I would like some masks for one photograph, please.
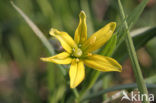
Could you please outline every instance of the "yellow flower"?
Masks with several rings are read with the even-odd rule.
[[[50,35],[56,37],[60,42],[65,51],[57,55],[51,57],[45,58],[41,58],[41,60],[58,64],[71,64],[69,71],[70,81],[70,87],[73,88],[77,87],[84,79],[85,75],[85,69],[84,64],[89,67],[101,71],[105,72],[114,71],[121,72],[122,68],[120,64],[115,60],[112,58],[103,56],[96,54],[92,54],[92,52],[98,49],[106,43],[111,37],[116,27],[116,23],[115,22],[111,22],[96,32],[88,39],[87,38],[87,33],[86,16],[84,12],[85,11],[81,11],[79,15],[79,24],[75,32],[75,34],[74,41],[72,38],[68,33],[60,31],[57,30],[52,28],[50,31]]]

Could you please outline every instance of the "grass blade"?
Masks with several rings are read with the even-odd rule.
[[[136,83],[133,83],[129,84],[125,84],[117,86],[112,87],[104,90],[101,90],[97,93],[92,94],[82,100],[83,101],[90,99],[93,99],[106,93],[115,91],[119,90],[128,89],[132,89],[137,88],[137,84]],[[147,88],[154,89],[156,88],[156,84],[146,84],[147,86]]]
[[[130,30],[134,25],[135,25],[137,20],[138,20],[141,15],[143,11],[146,6],[146,4],[147,4],[149,0],[142,0],[142,2],[135,8],[127,19],[127,22]]]
[[[126,17],[122,20],[120,21],[122,21],[118,31],[116,32],[120,33],[117,35],[119,35],[118,44],[117,42],[117,47],[125,40],[123,39],[125,36],[125,32],[127,31],[122,30],[122,28],[124,24],[124,23],[126,20],[129,28],[129,31],[136,23],[138,19],[141,15],[143,11],[146,6],[146,4],[147,4],[149,0],[143,0],[132,12],[128,17]]]
[[[42,42],[50,52],[53,56],[54,55],[54,51],[52,47],[47,39],[42,32],[29,18],[23,11],[19,8],[11,1],[12,6],[13,6],[18,13],[23,17],[26,22],[31,28],[36,35]]]
[[[42,32],[29,18],[20,8],[18,8],[11,0],[11,4],[19,14],[23,17],[26,22],[31,28],[36,35],[42,42],[44,45],[48,50],[51,54],[52,55],[56,54],[55,53],[54,50],[51,45],[47,38],[46,38]],[[57,66],[61,69],[61,70],[64,76],[67,74],[64,68],[60,65]]]
[[[131,61],[133,68],[133,69],[135,76],[138,88],[141,94],[145,94],[148,95],[148,93],[145,83],[141,70],[138,60],[135,50],[133,42],[131,35],[130,37],[129,27],[126,21],[124,23],[126,31],[126,33],[125,40],[128,51]],[[124,20],[125,19],[125,15],[124,10],[123,8],[120,0],[118,0],[118,3],[122,19]],[[150,102],[145,99],[147,98],[143,98],[143,103],[148,103]]]
[[[145,29],[143,31],[143,29],[139,29],[139,32],[141,30],[141,32],[137,33],[136,32],[134,36],[133,33],[135,32],[132,32],[132,36],[135,48],[136,48],[136,50],[142,47],[150,40],[154,37],[156,36],[155,33],[156,35],[156,27],[152,27]],[[127,44],[123,43],[118,47],[118,50],[117,48],[114,55],[113,53],[113,57],[114,57],[121,62],[126,59],[128,55],[127,54],[125,51],[126,51],[126,45]],[[118,55],[121,54],[123,55]]]

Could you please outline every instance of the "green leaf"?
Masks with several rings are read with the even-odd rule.
[[[117,48],[119,44],[120,45],[123,41],[123,39],[125,35],[125,29],[124,31],[122,27],[124,26],[124,22],[127,21],[129,29],[130,30],[136,23],[136,22],[141,15],[143,11],[146,6],[146,4],[147,4],[149,0],[143,0],[131,13],[128,17],[125,17],[125,20],[123,20],[122,19],[121,24],[118,28],[120,29],[117,31],[119,38],[117,46]]]
[[[135,48],[136,50],[142,47],[143,46],[156,35],[156,27],[152,27],[154,28],[149,28],[139,29],[139,34],[138,32],[137,34],[138,30],[136,32],[132,32],[133,39]],[[128,55],[126,51],[127,49],[126,50],[126,45],[124,41],[118,48],[117,50],[116,48],[115,54],[112,56],[114,57],[120,61],[120,62],[124,60]]]
[[[9,40],[9,45],[10,43],[11,50],[13,54],[13,56],[17,62],[18,62],[21,67],[24,65],[27,65],[25,61],[27,61],[27,57],[24,55],[26,55],[23,47],[22,44],[19,39],[12,36]]]
[[[25,21],[33,31],[36,35],[41,41],[46,48],[47,48],[49,52],[53,55],[55,54],[55,52],[52,46],[48,40],[44,35],[40,29],[35,25],[36,24],[32,22],[34,21],[30,21],[32,20],[19,8],[11,1],[11,4],[18,13],[22,16]],[[67,74],[63,67],[61,65],[57,65],[60,69],[61,70],[63,75],[65,76]]]
[[[137,84],[136,83],[132,83],[130,84],[125,84],[117,86],[112,87],[104,90],[100,90],[99,92],[90,94],[90,95],[86,97],[81,101],[83,101],[95,98],[100,96],[106,93],[115,91],[125,89],[132,89],[137,88]],[[154,88],[155,89],[156,88],[156,84],[146,84],[147,86],[147,88],[153,89]]]
[[[102,90],[100,90],[100,91],[96,93],[91,93],[93,94],[89,95],[82,99],[82,101],[83,101],[96,98],[97,97],[102,96],[102,95],[107,93],[110,92],[116,91],[119,90],[132,89],[137,88],[137,84],[135,83],[131,83],[129,84],[125,84],[117,86],[112,87]],[[156,83],[155,85],[156,81],[156,76],[154,76],[156,75],[152,76],[146,79],[145,82],[146,80],[146,85],[148,89],[156,89]]]
[[[54,55],[54,51],[51,45],[48,40],[44,35],[40,29],[35,25],[36,24],[32,22],[34,21],[30,21],[32,20],[19,8],[11,1],[11,4],[18,13],[22,16],[25,21],[30,27],[36,35],[42,42],[45,46],[46,48],[47,46],[47,48],[52,55]]]
[[[130,30],[135,24],[138,19],[141,15],[143,11],[146,6],[146,4],[147,4],[149,0],[143,0],[131,13],[128,17],[126,16],[124,20],[121,20],[121,22],[117,29],[116,33],[118,34],[118,39],[117,43],[116,50],[120,49],[121,46],[119,45],[122,44],[124,41],[125,36],[126,32],[125,34],[126,30],[124,28],[123,30],[124,22],[127,21],[129,29]]]
[[[146,4],[147,4],[149,0],[142,0],[142,2],[134,9],[130,15],[130,17],[129,15],[127,21],[129,28],[130,28],[134,26],[136,22],[141,15],[143,11],[146,6]],[[131,29],[129,29],[129,30],[130,30]]]

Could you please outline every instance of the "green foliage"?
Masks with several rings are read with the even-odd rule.
[[[136,49],[137,50],[142,47],[150,40],[155,37],[156,33],[156,27],[151,27],[153,28],[148,28],[144,30],[141,29],[140,32],[134,35],[133,36],[134,45]],[[118,48],[113,56],[114,57],[120,61],[121,62],[123,62],[128,56],[129,55],[125,52],[126,50],[126,45],[124,41]],[[121,55],[118,54],[123,54]]]

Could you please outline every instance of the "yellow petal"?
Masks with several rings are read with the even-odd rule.
[[[41,58],[41,60],[48,62],[52,62],[58,64],[70,64],[72,60],[69,56],[70,56],[69,53],[65,52],[63,52],[54,56],[45,58]]]
[[[85,65],[86,65],[91,68],[93,68],[100,71],[107,72],[112,71],[116,71],[121,72],[122,68],[120,64],[115,60],[112,58],[99,55],[93,54],[92,56],[88,56],[84,61]]]
[[[69,72],[70,80],[70,87],[73,88],[77,87],[83,80],[85,76],[85,70],[83,61],[78,61],[75,59],[73,59]]]
[[[82,46],[83,50],[85,50],[87,52],[91,52],[99,48],[105,44],[111,37],[116,27],[116,23],[114,22],[112,22],[108,24],[96,32],[85,42],[84,43]]]
[[[86,16],[84,11],[81,11],[79,15],[79,24],[75,32],[75,36],[74,39],[77,44],[81,43],[82,44],[86,39],[87,41],[87,29],[86,20]]]
[[[57,29],[53,29],[53,27],[50,31],[50,35],[51,35],[57,38],[60,42],[62,46],[67,52],[72,53],[73,48],[77,48],[77,46],[75,42],[70,35],[65,32],[58,31]]]

